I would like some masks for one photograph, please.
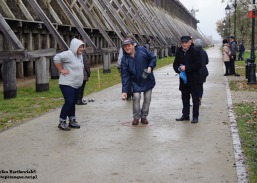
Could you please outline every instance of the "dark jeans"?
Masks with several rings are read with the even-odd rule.
[[[235,65],[236,55],[234,55],[233,58],[231,56],[230,60],[229,64],[230,62],[230,74],[234,75],[235,73]]]
[[[189,87],[181,92],[182,94],[182,99],[183,107],[182,112],[183,116],[187,117],[190,116],[190,95],[192,96],[193,106],[193,117],[194,117],[198,118],[199,114],[199,91],[197,92],[193,90],[192,89],[190,86]]]
[[[205,83],[202,83],[198,96],[200,98],[202,98],[203,94],[203,84]]]
[[[230,62],[224,62],[225,66],[225,74],[230,74]]]
[[[64,98],[65,102],[61,110],[60,116],[60,120],[66,120],[68,116],[70,119],[70,117],[75,118],[75,106],[76,98],[78,91],[79,90],[70,86],[64,85],[60,85],[60,88]]]
[[[84,90],[86,85],[86,81],[83,81],[83,83],[81,87],[77,89],[79,90],[78,91],[76,101],[81,101],[83,97],[84,94]]]
[[[244,60],[243,55],[244,57],[244,52],[239,52],[238,59],[239,62],[240,60],[243,61]]]

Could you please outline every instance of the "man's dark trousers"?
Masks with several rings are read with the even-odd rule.
[[[235,67],[236,55],[232,55],[234,56],[230,58],[230,63],[229,61],[230,65],[230,74],[234,75],[235,73]]]
[[[190,86],[186,86],[186,87],[182,92],[181,90],[182,94],[182,98],[183,106],[182,112],[183,116],[188,117],[190,116],[190,95],[192,96],[193,104],[193,118],[198,118],[199,116],[199,99],[198,92],[194,91]]]

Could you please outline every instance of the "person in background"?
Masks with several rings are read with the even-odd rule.
[[[89,59],[85,50],[84,50],[82,54],[83,58],[84,70],[83,69],[84,77],[83,82],[81,87],[79,88],[77,96],[76,103],[78,105],[86,105],[87,103],[87,102],[82,100],[84,95],[84,91],[86,84],[86,83],[88,80],[90,76],[91,72],[90,67],[90,63]]]
[[[150,51],[150,41],[151,43],[150,39],[146,38],[146,43],[144,45],[145,48]]]
[[[230,36],[230,49],[231,53],[230,58],[230,63],[229,61],[230,65],[230,75],[239,76],[241,76],[235,72],[235,66],[236,56],[237,46],[237,42],[235,40],[234,36]]]
[[[194,47],[194,41],[192,36],[190,36],[191,40],[190,38],[191,47]]]
[[[243,42],[240,42],[239,47],[239,51],[238,49],[239,52],[238,57],[238,61],[241,61],[239,60],[243,61],[244,59],[244,54],[245,48]]]
[[[176,73],[185,72],[187,77],[187,83],[184,83],[183,79],[180,76],[180,80],[179,89],[181,92],[182,103],[183,103],[182,115],[181,117],[176,119],[176,121],[186,121],[190,119],[190,96],[192,96],[193,104],[193,117],[191,123],[198,123],[199,111],[199,94],[201,87],[202,82],[200,78],[200,69],[202,64],[201,63],[200,51],[192,46],[191,43],[191,37],[189,36],[182,36],[181,39],[181,47],[177,50],[173,65],[173,68]]]
[[[171,56],[174,57],[176,52],[176,47],[173,43],[171,46]]]
[[[71,127],[72,128],[80,128],[76,119],[75,109],[76,99],[78,91],[81,86],[83,82],[83,59],[82,55],[84,48],[84,43],[80,40],[74,37],[71,41],[69,50],[60,53],[55,55],[53,59],[56,67],[60,73],[59,81],[59,85],[65,101],[60,114],[59,119],[59,123],[58,128],[65,131],[69,131]],[[69,119],[69,126],[66,122],[67,116]]]
[[[206,66],[209,62],[208,54],[207,53],[204,49],[203,51],[203,41],[200,39],[196,39],[194,43],[195,48],[200,50],[201,60],[201,62],[202,66],[200,70],[200,74],[201,82],[202,82],[199,94],[199,105],[201,105],[202,98],[203,94],[203,85],[205,81],[206,83],[206,79],[209,74],[208,70]]]
[[[145,48],[141,46],[134,46],[134,40],[130,38],[126,38],[123,42],[124,56],[122,57],[121,66],[122,88],[122,99],[127,98],[127,94],[129,89],[129,83],[131,82],[133,93],[133,120],[132,125],[138,125],[141,118],[141,124],[148,124],[147,115],[148,117],[152,91],[155,85],[155,78],[153,72],[154,67],[155,69],[157,59],[155,55],[151,52]],[[142,91],[144,96],[142,108],[140,106],[140,101]]]
[[[231,52],[229,46],[228,40],[227,39],[223,39],[222,43],[223,43],[222,53],[223,55],[223,59],[225,66],[225,72],[224,76],[226,76],[230,75],[230,62],[229,64],[230,60],[230,56]]]
[[[121,61],[124,54],[124,50],[122,46],[119,50],[118,58],[116,66],[120,74],[121,74]],[[132,88],[130,82],[129,83],[129,87],[126,100],[129,101],[131,101],[133,99],[133,95]],[[138,45],[137,42],[134,42],[134,46],[136,47]],[[131,38],[132,40],[132,37]]]

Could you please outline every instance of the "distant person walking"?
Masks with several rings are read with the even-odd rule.
[[[200,39],[196,39],[194,43],[195,48],[200,50],[201,59],[201,63],[202,65],[200,71],[200,77],[202,84],[201,82],[201,87],[199,93],[199,105],[201,105],[202,97],[203,97],[203,93],[204,89],[203,90],[203,85],[206,81],[206,79],[209,74],[208,70],[206,66],[209,62],[209,60],[207,52],[204,50],[203,49],[203,41]]]
[[[152,90],[155,85],[155,78],[153,72],[154,67],[155,69],[156,63],[156,56],[151,52],[145,48],[141,46],[134,46],[134,39],[128,38],[123,41],[124,56],[122,58],[121,65],[122,87],[122,99],[126,99],[129,88],[129,83],[131,82],[133,93],[133,120],[132,125],[138,125],[141,118],[141,124],[148,124],[147,116],[148,116],[151,99]],[[142,109],[140,106],[141,93],[145,94],[144,95]]]
[[[239,52],[238,57],[238,61],[241,61],[239,60],[243,61],[244,59],[244,54],[245,48],[243,42],[240,42],[239,47],[239,51],[238,49]]]
[[[230,49],[231,53],[230,58],[230,63],[229,61],[230,65],[230,75],[239,76],[241,76],[235,72],[235,64],[236,58],[237,46],[237,42],[235,40],[234,36],[230,36]]]
[[[192,46],[191,43],[191,37],[189,36],[182,36],[181,39],[181,47],[177,50],[173,66],[174,71],[177,73],[185,72],[187,80],[186,82],[180,76],[180,80],[179,89],[181,92],[182,103],[183,103],[182,115],[181,117],[176,119],[176,121],[182,121],[189,120],[190,118],[190,96],[192,96],[193,102],[193,117],[191,123],[198,123],[199,111],[199,93],[201,89],[202,82],[200,77],[201,59],[200,55],[200,51]]]
[[[150,41],[151,43],[150,38],[149,40],[147,37],[146,42],[144,45],[145,48],[150,51]]]
[[[230,75],[230,55],[231,53],[228,41],[227,39],[223,39],[222,43],[223,43],[222,51],[224,64],[225,64],[225,72],[224,76],[226,76]]]
[[[83,59],[82,55],[84,48],[84,43],[80,40],[75,38],[71,40],[71,41],[69,50],[60,53],[55,55],[53,59],[56,67],[60,73],[59,81],[59,85],[65,101],[60,113],[58,129],[59,128],[62,130],[67,131],[71,128],[80,128],[76,120],[75,109],[76,99],[78,92],[79,88],[83,82]],[[69,125],[66,124],[67,116],[69,119]]]

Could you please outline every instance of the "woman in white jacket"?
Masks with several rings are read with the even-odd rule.
[[[65,102],[61,110],[58,127],[62,130],[67,131],[71,128],[80,128],[76,120],[75,110],[76,98],[79,87],[82,85],[84,76],[83,73],[83,59],[82,55],[84,48],[84,43],[80,40],[75,38],[71,40],[71,41],[69,50],[65,51],[55,55],[54,60],[55,65],[60,72],[59,83],[60,88],[64,98]],[[69,119],[69,125],[66,124],[67,116]]]
[[[223,54],[223,59],[225,66],[225,72],[224,76],[226,76],[230,75],[230,70],[229,72],[230,64],[230,56],[231,52],[229,46],[228,41],[229,40],[225,39],[222,41],[223,45],[223,50],[222,48]]]

